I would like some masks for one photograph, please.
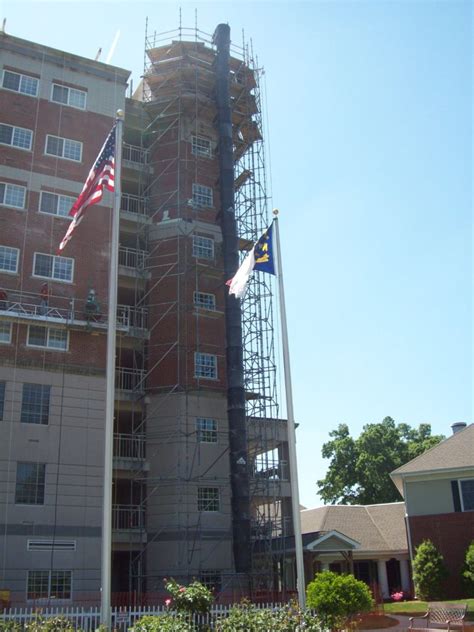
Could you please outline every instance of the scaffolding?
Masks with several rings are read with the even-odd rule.
[[[144,79],[127,103],[125,137],[121,231],[122,297],[133,314],[146,310],[148,333],[119,348],[121,396],[117,400],[117,451],[133,461],[126,474],[116,471],[116,488],[129,503],[117,503],[115,513],[116,551],[128,559],[128,592],[160,593],[164,576],[189,581],[195,576],[224,594],[253,593],[286,590],[285,551],[274,544],[285,542],[291,522],[291,504],[287,463],[286,424],[278,415],[273,315],[272,280],[266,275],[254,275],[242,306],[243,347],[251,511],[252,567],[248,583],[233,572],[229,526],[229,462],[224,389],[215,380],[225,361],[224,292],[217,187],[218,178],[215,88],[215,48],[212,37],[196,28],[180,28],[173,32],[145,34]],[[268,213],[260,81],[262,73],[250,47],[244,41],[242,46],[231,45],[230,82],[234,152],[235,210],[242,258],[268,225]],[[206,518],[205,504],[219,506],[227,518]],[[196,512],[196,495],[202,510]],[[220,557],[220,567],[213,564]]]

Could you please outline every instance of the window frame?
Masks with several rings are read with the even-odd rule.
[[[12,340],[12,322],[10,321],[2,321],[4,320],[0,321],[0,327],[4,326],[2,325],[7,325],[8,327],[8,340],[2,340],[0,331],[0,345],[6,345],[11,344]]]
[[[50,101],[58,104],[84,111],[87,109],[87,98],[88,92],[77,88],[73,88],[69,86],[67,86],[54,82],[52,82],[51,88]],[[84,107],[83,107],[70,103],[70,99],[71,91],[73,91],[84,95]],[[55,87],[60,88],[67,91],[67,103],[53,98],[54,96],[54,91]]]
[[[0,122],[0,126],[8,127],[12,129],[12,142],[7,143],[0,141],[0,145],[8,146],[25,151],[32,151],[33,139],[33,131],[29,129]],[[25,132],[29,132],[30,136],[30,140],[29,147],[23,147],[19,145],[14,143],[14,136],[15,130]]]
[[[57,282],[73,284],[74,280],[74,275],[75,259],[71,257],[64,257],[61,255],[52,255],[48,253],[34,252],[33,265],[33,271],[32,276],[36,278],[46,279]],[[68,260],[72,262],[71,267],[71,279],[69,280],[55,277],[54,274],[56,260],[60,260],[61,259]],[[35,272],[37,260],[37,255],[48,257],[52,258],[51,272],[51,276],[46,276],[39,274]]]
[[[9,270],[2,268],[0,268],[0,273],[7,274],[18,274],[20,249],[19,248],[11,247],[13,246],[0,245],[0,249],[4,248],[9,250],[12,251],[16,251],[16,267],[14,271],[13,270]]]
[[[196,422],[195,422],[197,442],[200,443],[210,444],[210,445],[218,443],[218,422],[215,418],[200,417],[196,417]]]
[[[25,382],[22,386],[22,393],[20,415],[20,423],[35,425],[49,425],[49,420],[51,405],[51,385]],[[40,410],[32,410],[36,405]],[[38,387],[38,389],[33,389],[30,387]]]
[[[47,601],[54,599],[56,603],[59,602],[63,603],[72,601],[73,591],[73,571],[68,569],[27,569],[26,588],[26,598],[27,602],[35,601],[36,602]],[[30,578],[35,574],[39,574],[43,574],[43,578],[42,583],[45,584],[44,579],[47,578],[47,591],[45,595],[39,596],[34,596],[38,594],[30,591]],[[53,584],[53,576],[55,581],[59,584],[58,580],[59,574],[63,574],[63,579],[68,576],[68,584],[66,585],[68,589],[68,596],[58,596],[58,594],[53,594],[51,588]],[[62,592],[65,592],[64,587]]]
[[[14,505],[25,505],[29,506],[33,505],[44,506],[45,502],[46,474],[46,463],[33,462],[29,461],[17,461],[17,465],[15,483],[15,494]],[[20,490],[18,488],[18,481],[19,467],[22,466],[28,465],[42,468],[41,473],[39,469],[37,470],[36,475],[34,495],[34,501],[28,501],[23,498],[28,494],[24,494],[21,500],[18,500]],[[32,484],[26,483],[22,484],[32,486]],[[42,482],[39,480],[41,476]]]
[[[25,186],[1,181],[0,185],[4,185],[3,200],[0,196],[0,206],[4,206],[10,208],[18,210],[25,210],[26,197],[27,187]],[[18,206],[14,204],[9,203],[6,201],[6,197],[7,191],[9,187],[23,190],[23,197],[22,206]]]
[[[192,183],[192,199],[193,207],[200,209],[206,209],[213,208],[213,188],[208,186],[197,183]]]
[[[473,508],[470,508],[466,509],[464,499],[462,485],[463,482],[472,482],[473,485],[474,483],[474,478],[464,478],[462,479],[458,479],[458,483],[459,495],[461,506],[461,511],[464,512],[470,511],[474,511],[474,503],[472,507]]]
[[[40,192],[40,196],[38,206],[38,212],[49,216],[56,217],[63,219],[67,219],[71,222],[72,218],[69,214],[69,210],[66,215],[60,214],[58,211],[61,199],[68,199],[72,200],[70,209],[76,200],[77,200],[77,196],[71,196],[64,194],[60,194],[42,190]],[[56,197],[56,213],[51,213],[42,209],[43,195],[48,195]]]
[[[219,487],[212,486],[198,486],[197,501],[198,512],[217,513],[221,511],[221,504],[220,491]],[[214,497],[204,498],[201,496],[208,493],[212,491],[216,493]],[[215,508],[209,508],[210,503]]]
[[[206,310],[211,311],[216,311],[216,298],[215,294],[211,293],[204,292],[198,291],[194,291],[193,296],[193,303],[195,307]],[[200,302],[197,300],[200,296],[203,297],[209,297],[213,300],[209,300],[209,304],[206,304],[204,300]]]
[[[30,348],[37,349],[45,349],[50,351],[61,352],[65,352],[69,351],[69,331],[65,329],[51,327],[47,326],[38,325],[28,325],[26,346]],[[30,333],[32,328],[42,329],[46,330],[46,345],[35,344],[30,342]],[[65,347],[63,348],[49,345],[51,333],[52,332],[58,332],[65,333]]]
[[[21,94],[34,98],[38,97],[39,88],[39,84],[40,80],[36,77],[15,71],[4,68],[2,74],[2,89]],[[4,86],[6,72],[7,73],[20,77],[19,84],[19,89],[17,90]],[[36,88],[35,95],[21,89],[22,79],[24,78],[30,80],[36,81]]]
[[[215,259],[215,242],[213,238],[200,235],[193,235],[192,252],[192,257],[199,259],[204,259],[210,261]],[[207,242],[211,247],[209,248],[210,252],[209,256],[202,254],[205,247],[203,241]],[[200,244],[196,243],[201,240]]]
[[[82,141],[71,139],[50,134],[46,134],[45,143],[44,153],[46,156],[58,158],[69,161],[77,163],[82,163],[83,147]],[[78,144],[80,149],[80,154],[79,159],[69,157],[64,155],[65,153],[66,142]],[[48,152],[48,139],[54,139],[62,141],[62,149],[61,154],[52,153]]]
[[[191,152],[194,156],[208,159],[212,158],[212,144],[210,139],[197,135],[193,134],[191,138]],[[199,143],[205,143],[208,147],[208,151],[203,150],[202,145],[200,147]]]
[[[218,380],[218,369],[217,354],[213,354],[195,351],[194,356],[194,375],[195,379]],[[209,358],[213,358],[214,362],[213,363],[214,375],[204,375],[198,373],[198,359],[204,359],[204,357]],[[200,363],[203,369],[207,366],[203,363]],[[198,357],[201,356],[201,358]]]

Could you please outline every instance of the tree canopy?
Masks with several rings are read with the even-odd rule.
[[[366,424],[358,438],[351,437],[348,426],[342,423],[330,433],[331,440],[322,445],[322,457],[331,460],[325,478],[317,481],[318,493],[325,503],[334,504],[372,504],[401,501],[400,495],[390,477],[389,473],[439,443],[445,437],[441,435],[431,435],[431,424],[420,424],[417,429],[402,423],[398,424],[390,417],[385,417],[381,423]]]

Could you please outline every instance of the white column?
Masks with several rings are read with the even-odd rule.
[[[399,560],[400,567],[401,585],[402,591],[410,591],[410,577],[408,560],[406,559]]]
[[[389,597],[388,576],[387,578],[386,560],[377,560],[378,581],[381,594],[384,599]]]

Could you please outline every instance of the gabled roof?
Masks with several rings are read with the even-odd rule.
[[[414,474],[426,472],[433,472],[445,470],[456,470],[464,468],[474,468],[474,424],[470,424],[465,428],[457,432],[432,448],[392,472],[391,476],[395,479],[407,474]]]
[[[335,505],[303,510],[301,514],[302,534],[337,531],[360,544],[357,551],[406,551],[408,547],[404,520],[405,514],[405,506],[404,502],[373,505]]]

